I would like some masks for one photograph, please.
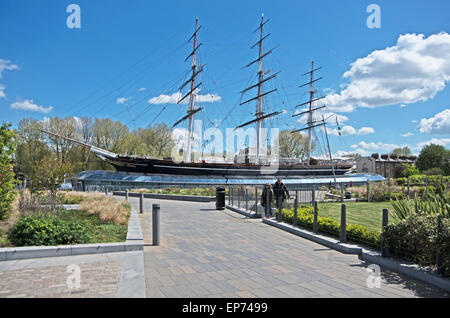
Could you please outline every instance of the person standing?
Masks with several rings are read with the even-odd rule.
[[[271,185],[268,183],[266,184],[265,184],[262,195],[261,204],[264,208],[265,215],[264,218],[271,217],[272,215],[272,211],[271,209],[273,197],[273,193]]]
[[[276,204],[277,209],[281,208],[283,203],[286,198],[290,198],[289,192],[283,182],[281,177],[279,177],[275,183],[273,187],[273,191],[275,196]]]

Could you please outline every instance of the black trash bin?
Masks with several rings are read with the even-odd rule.
[[[345,199],[351,199],[351,192],[346,192],[345,195]]]
[[[216,209],[219,210],[224,210],[225,208],[225,188],[221,186],[217,187],[216,188]]]

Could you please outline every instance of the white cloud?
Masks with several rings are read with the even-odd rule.
[[[144,87],[140,88],[139,87],[138,91],[141,91],[139,92],[144,91],[147,89]]]
[[[345,115],[337,114],[333,112],[324,112],[320,110],[316,111],[315,111],[313,115],[315,120],[321,120],[322,118],[322,114],[328,124],[329,123],[336,124],[336,116],[339,123],[343,123],[347,121],[348,121],[349,118]],[[296,121],[298,122],[305,125],[307,123],[308,119],[308,115],[306,114],[307,115],[303,115]],[[294,114],[309,110],[305,108],[294,112]]]
[[[433,98],[439,91],[443,90],[450,78],[450,35],[443,32],[425,38],[423,34],[410,34],[400,35],[397,42],[394,46],[372,52],[366,57],[357,59],[351,66],[350,70],[344,73],[343,78],[348,79],[349,83],[345,84],[342,90],[338,93],[328,95],[324,101],[332,111],[350,112],[359,107],[372,108],[396,104],[401,104],[405,105]]]
[[[2,59],[0,59],[0,78],[2,78],[2,74],[4,70],[16,70],[20,68],[16,65],[11,63],[11,61]]]
[[[177,104],[179,100],[183,97],[181,93],[182,92],[177,92],[170,95],[168,95],[162,94],[156,97],[154,97],[148,100],[148,103],[153,104]],[[200,103],[211,103],[221,101],[221,96],[210,94],[203,95],[197,94],[195,100]],[[181,103],[185,104],[188,102],[188,98],[187,98]]]
[[[408,137],[413,135],[413,133],[409,132],[404,134],[400,135],[403,137]]]
[[[419,150],[423,148],[425,146],[432,144],[441,145],[445,147],[446,146],[450,144],[450,138],[444,138],[440,139],[436,138],[432,138],[431,140],[419,143],[416,145],[415,149]]]
[[[5,70],[15,70],[20,68],[16,65],[11,63],[11,61],[2,59],[0,59],[0,80],[2,77],[4,69]],[[6,88],[5,86],[0,83],[0,98],[2,98],[6,97],[5,93],[4,92]]]
[[[374,143],[376,142],[370,142],[368,143],[364,141],[362,141],[357,144],[352,145],[351,148],[356,149],[361,149],[369,151],[390,151],[403,146],[401,146],[394,144],[387,144],[380,142]]]
[[[375,131],[373,128],[369,127],[363,127],[357,130],[357,129],[351,126],[347,125],[341,128],[341,134],[342,136],[353,135],[366,135],[374,133]],[[331,128],[333,129],[327,129],[328,133],[332,135],[338,136],[339,134],[339,130],[335,128]]]
[[[366,135],[375,133],[375,130],[371,127],[362,127],[358,130],[357,134],[360,135]]]
[[[2,98],[6,96],[4,93],[4,90],[7,88],[1,84],[0,85],[0,98]]]
[[[445,109],[445,110],[428,119],[426,118],[421,119],[419,126],[419,130],[421,133],[438,134],[450,134],[450,109]]]
[[[418,123],[418,120],[413,120],[410,122],[414,123]]]
[[[33,100],[25,100],[22,102],[16,102],[10,105],[11,110],[12,109],[23,110],[27,111],[40,112],[47,114],[51,112],[53,108],[52,106],[48,107],[45,107],[34,104]]]
[[[116,103],[119,104],[125,104],[128,100],[130,98],[120,97],[116,99]]]

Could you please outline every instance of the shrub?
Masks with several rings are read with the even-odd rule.
[[[10,234],[10,241],[17,246],[39,246],[58,245],[79,244],[88,243],[91,238],[88,227],[82,223],[70,221],[64,221],[54,215],[49,216],[37,215],[27,215],[29,216],[22,217],[14,226]]]
[[[432,169],[425,170],[423,173],[428,176],[437,176],[435,175],[439,176],[444,175],[444,171],[440,168],[430,168]]]
[[[445,276],[450,276],[450,221],[447,219],[443,219],[443,232],[438,242],[437,231],[437,218],[434,216],[413,214],[398,223],[388,225],[385,229],[384,236],[384,240],[387,248],[392,256],[396,256],[423,266],[431,266],[435,265],[437,252],[439,250],[442,256],[442,270]]]
[[[380,244],[380,233],[369,230],[366,226],[354,224],[347,224],[347,231],[348,239],[356,243],[360,243],[372,247],[379,248]],[[339,236],[340,232],[340,224],[336,220],[326,217],[318,217],[318,231],[320,232],[329,234],[333,236]],[[300,208],[297,213],[297,225],[310,229],[313,229],[314,215],[314,207]],[[293,208],[288,210],[283,210],[283,221],[292,225],[294,213]]]

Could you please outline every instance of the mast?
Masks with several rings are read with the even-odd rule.
[[[322,114],[322,119],[325,133],[326,137],[328,150],[330,159],[331,166],[335,184],[337,183],[336,179],[335,170],[334,168],[332,156],[330,148],[328,136],[325,121],[324,117]]]
[[[309,92],[310,96],[309,101],[295,106],[300,107],[308,104],[308,110],[300,113],[294,114],[293,117],[298,116],[305,114],[308,114],[307,124],[307,128],[293,131],[294,132],[305,130],[308,130],[308,140],[307,159],[307,163],[309,166],[311,162],[312,142],[312,136],[313,128],[323,124],[316,125],[317,122],[313,122],[313,112],[326,106],[322,106],[314,109],[313,107],[313,103],[324,98],[324,96],[317,98],[314,97],[315,93],[314,83],[322,79],[322,77],[318,78],[319,79],[314,79],[314,72],[322,68],[321,67],[314,69],[314,61],[312,61],[311,66],[311,71],[302,74],[301,76],[310,75],[310,81],[298,87],[300,88],[309,85]],[[325,122],[322,123],[325,125]]]
[[[188,137],[187,144],[184,150],[185,162],[193,162],[191,149],[192,147],[193,131],[194,115],[203,109],[201,107],[197,108],[195,106],[196,95],[197,89],[201,86],[201,82],[196,85],[196,78],[203,70],[204,65],[198,65],[197,63],[196,52],[202,43],[197,44],[197,38],[198,32],[201,28],[201,26],[198,26],[198,20],[196,17],[195,24],[195,28],[193,34],[188,41],[189,43],[193,38],[193,50],[189,56],[184,60],[186,61],[190,58],[192,58],[191,69],[192,67],[192,74],[190,78],[181,85],[179,89],[180,91],[190,83],[190,88],[189,92],[184,95],[177,103],[178,105],[187,98],[189,98],[188,103],[188,107],[187,114],[181,119],[176,122],[172,127],[172,128],[176,126],[180,123],[187,119],[188,119]]]
[[[275,48],[273,48],[265,53],[263,51],[263,41],[271,34],[264,35],[263,27],[269,20],[264,21],[264,13],[261,16],[261,21],[259,27],[254,32],[259,31],[259,41],[254,44],[251,48],[258,47],[258,58],[245,66],[244,69],[258,62],[258,72],[257,70],[258,79],[257,83],[245,89],[240,92],[242,95],[253,88],[257,88],[257,96],[240,103],[241,106],[252,101],[256,100],[256,106],[255,119],[245,123],[235,128],[236,129],[244,127],[251,124],[256,123],[257,133],[256,158],[256,164],[259,164],[260,160],[260,144],[262,123],[266,119],[282,113],[283,112],[274,112],[266,115],[263,108],[263,97],[276,91],[276,88],[270,91],[263,93],[263,84],[276,77],[279,72],[264,78],[263,62],[263,58],[272,53]]]

